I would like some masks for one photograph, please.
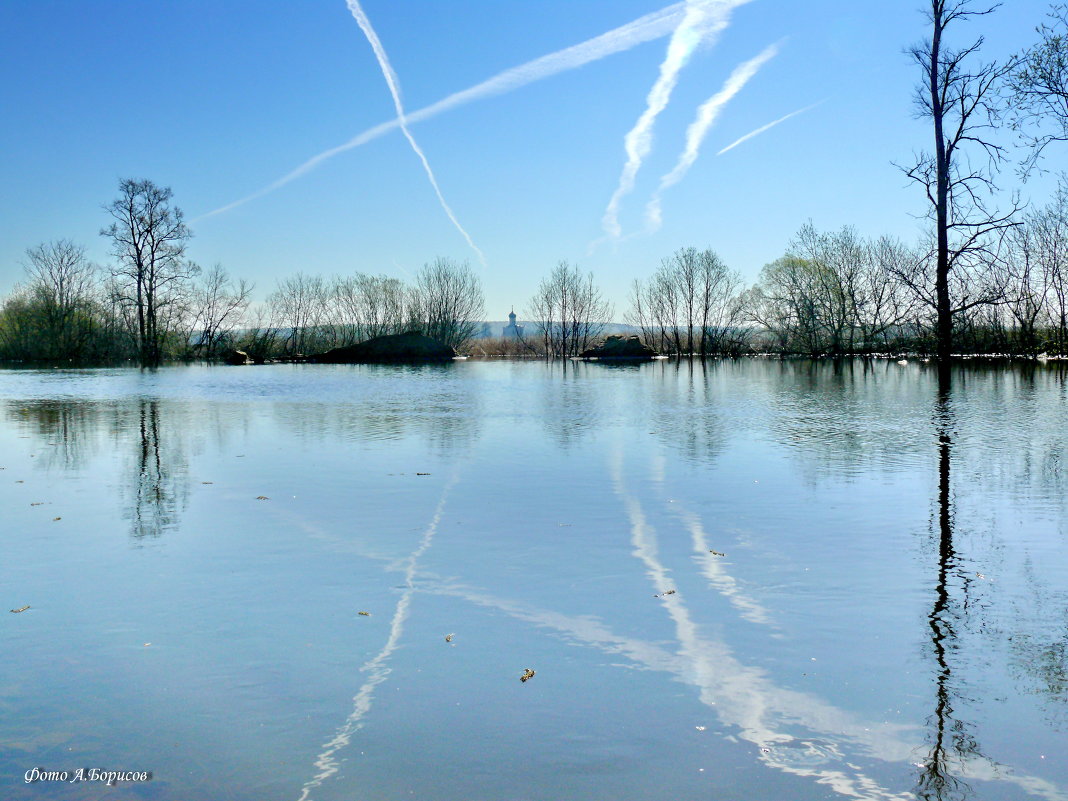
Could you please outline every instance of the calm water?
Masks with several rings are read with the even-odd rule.
[[[4,514],[0,571],[0,799],[298,799],[483,801],[916,799],[1068,799],[1068,376],[1058,369],[959,368],[946,388],[926,365],[743,362],[679,366],[464,362],[434,367],[340,366],[0,372],[0,507]],[[33,768],[153,771],[153,782],[119,786],[22,782]]]

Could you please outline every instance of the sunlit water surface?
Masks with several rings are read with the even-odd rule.
[[[947,386],[922,364],[749,361],[627,366],[470,361],[430,367],[346,366],[0,371],[0,604],[0,799],[301,799],[472,801],[923,799],[1068,799],[1068,382],[1057,368],[960,368]],[[34,766],[56,771],[84,768],[153,772],[153,781],[110,788],[83,783],[24,783]]]

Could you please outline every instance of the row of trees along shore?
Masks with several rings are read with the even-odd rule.
[[[914,94],[919,116],[931,121],[934,148],[898,168],[922,189],[929,225],[917,245],[886,237],[867,238],[848,226],[829,233],[804,224],[780,258],[765,266],[751,288],[711,250],[681,249],[632,285],[625,319],[651,345],[664,354],[706,356],[770,353],[815,356],[915,352],[947,359],[960,352],[1068,356],[1068,177],[1063,177],[1048,204],[1025,207],[994,184],[1013,162],[1022,179],[1037,170],[1051,144],[1068,141],[1068,5],[1053,5],[1035,46],[1000,63],[980,61],[981,37],[957,48],[948,37],[973,17],[994,14],[997,7],[976,7],[971,0],[929,0],[930,38],[908,51],[921,75]],[[149,367],[171,359],[217,359],[238,348],[258,360],[312,353],[386,334],[417,330],[472,353],[508,353],[568,357],[581,353],[602,335],[614,312],[591,275],[563,261],[547,274],[526,307],[526,338],[483,339],[485,306],[479,275],[466,263],[442,257],[424,266],[411,281],[359,273],[329,278],[303,272],[279,281],[263,302],[252,303],[253,286],[217,265],[205,270],[186,257],[191,233],[169,190],[146,180],[122,180],[101,235],[110,243],[112,261],[105,267],[89,262],[86,247],[63,238],[28,249],[24,263],[25,279],[0,302],[0,360],[93,363],[133,360]],[[1010,163],[1006,142],[1015,135],[1025,156]]]

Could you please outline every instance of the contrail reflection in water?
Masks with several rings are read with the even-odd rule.
[[[335,754],[350,743],[353,734],[361,728],[362,722],[372,705],[375,688],[385,680],[391,671],[388,663],[399,642],[415,590],[414,580],[418,562],[431,545],[441,519],[449,494],[457,482],[459,471],[455,470],[443,490],[433,516],[416,548],[403,563],[405,588],[398,600],[391,622],[389,637],[381,652],[362,666],[361,671],[368,674],[367,679],[353,698],[353,710],[331,740],[324,744],[324,748],[314,763],[319,773],[304,785],[298,801],[308,801],[311,791],[337,772],[339,767]]]
[[[904,762],[918,749],[899,736],[915,727],[883,723],[866,726],[844,711],[810,695],[776,687],[761,670],[738,663],[725,644],[701,637],[680,593],[661,596],[662,604],[674,622],[681,655],[689,663],[688,668],[672,667],[672,671],[700,690],[699,699],[716,711],[722,723],[739,728],[741,738],[760,747],[760,759],[770,767],[794,775],[812,778],[843,796],[866,801],[915,801],[912,793],[890,791],[869,777],[842,752],[838,741],[845,738],[862,746],[872,757],[887,762]],[[615,493],[623,504],[630,522],[634,555],[642,561],[657,593],[667,586],[670,572],[660,561],[654,528],[649,524],[638,498],[627,490],[624,480],[622,447],[617,445],[608,464]],[[1052,800],[1068,798],[1055,785],[1038,777],[1010,774],[1006,768],[986,759],[963,760],[961,767],[973,778],[1008,782],[1031,794]],[[779,730],[789,723],[826,735],[828,739],[800,739]],[[839,762],[837,769],[818,765],[829,761]]]

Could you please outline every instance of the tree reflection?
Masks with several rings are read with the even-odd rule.
[[[177,525],[188,495],[188,451],[190,438],[214,429],[217,439],[222,440],[225,430],[220,420],[211,414],[196,413],[180,405],[147,398],[138,398],[119,402],[51,399],[4,405],[4,411],[37,439],[38,467],[48,470],[58,468],[73,474],[88,473],[100,478],[101,466],[93,464],[102,454],[114,451],[126,455],[124,473],[121,479],[123,517],[131,523],[130,534],[135,540],[155,538]]]
[[[961,766],[973,757],[981,756],[978,742],[971,733],[971,725],[955,716],[955,704],[962,700],[958,683],[954,682],[951,657],[958,647],[958,637],[955,625],[960,616],[950,588],[957,580],[966,595],[968,580],[961,571],[953,540],[954,515],[951,480],[953,415],[951,386],[952,376],[948,365],[940,365],[938,371],[938,391],[935,409],[935,420],[938,442],[938,467],[939,473],[937,518],[938,568],[934,602],[928,617],[929,634],[936,666],[934,711],[929,720],[931,744],[917,783],[917,795],[925,801],[962,801],[971,795],[971,787],[958,776]]]
[[[188,484],[183,479],[187,473],[185,458],[180,448],[172,447],[169,438],[165,439],[161,423],[160,404],[158,400],[140,399],[136,409],[136,423],[139,441],[135,443],[138,449],[130,486],[126,514],[131,522],[131,536],[138,540],[158,537],[178,523],[180,509],[184,504]]]

